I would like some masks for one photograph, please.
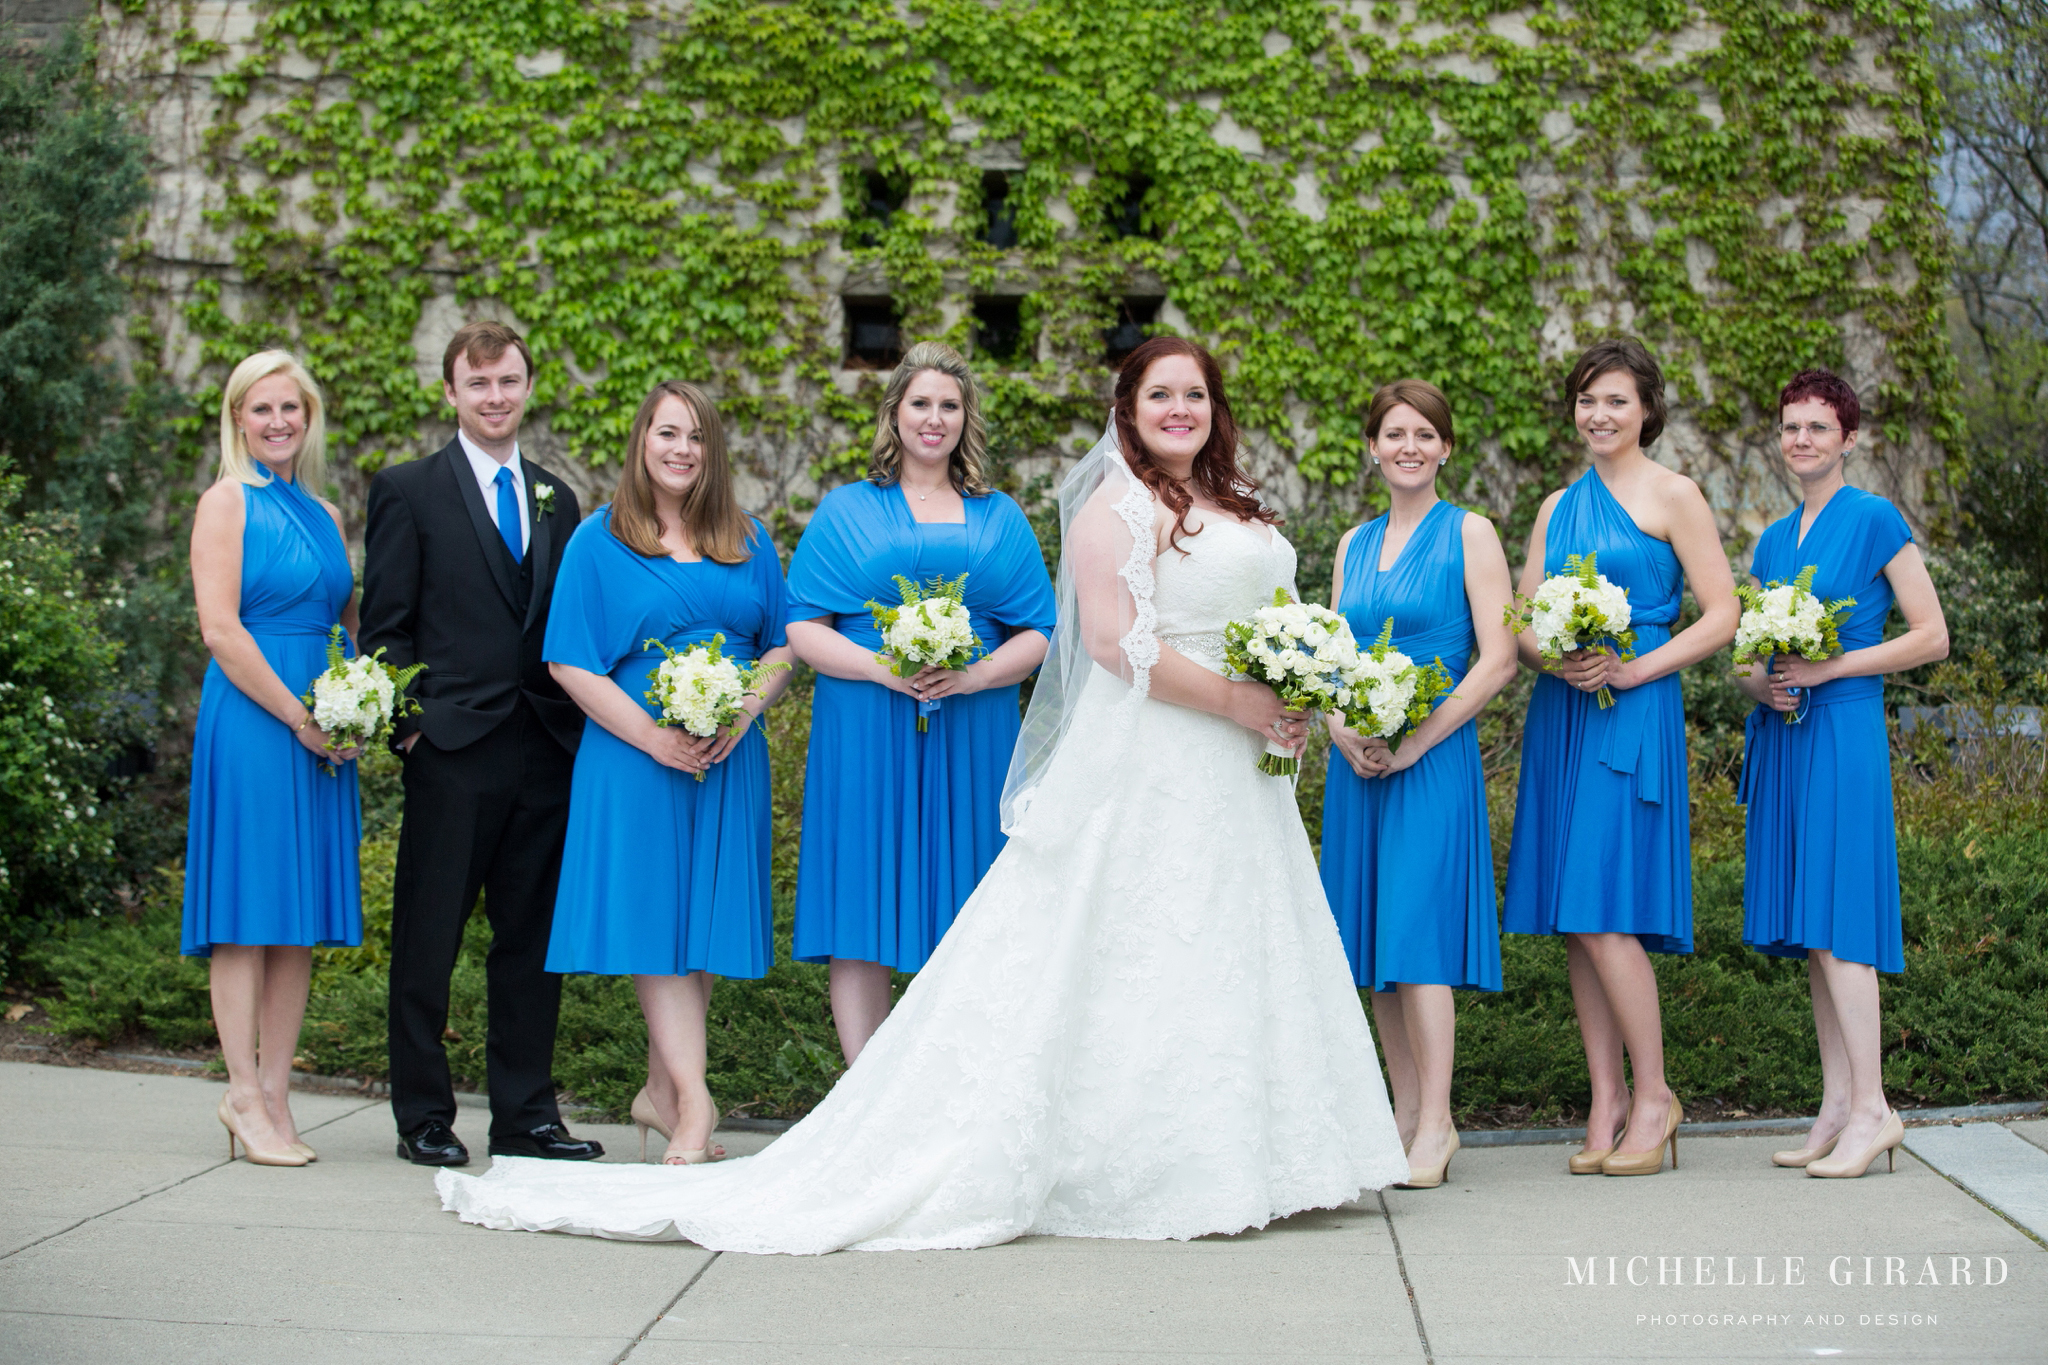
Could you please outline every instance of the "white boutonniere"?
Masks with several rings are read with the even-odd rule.
[[[538,515],[543,516],[551,515],[555,509],[555,496],[556,490],[553,485],[535,483],[533,490],[533,496]]]

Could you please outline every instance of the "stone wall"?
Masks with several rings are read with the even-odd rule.
[[[195,391],[220,382],[229,363],[191,329],[187,307],[201,282],[216,284],[229,314],[259,317],[274,301],[243,279],[231,234],[208,217],[223,195],[208,162],[206,139],[221,105],[214,79],[242,62],[257,36],[258,5],[209,0],[127,12],[101,5],[104,73],[133,92],[147,116],[157,162],[156,195],[137,237],[138,304],[173,376]],[[1645,305],[1616,267],[1618,244],[1652,236],[1658,226],[1631,196],[1650,173],[1628,148],[1606,159],[1604,186],[1574,188],[1558,170],[1558,153],[1583,134],[1568,103],[1543,120],[1544,140],[1519,177],[1545,238],[1568,210],[1581,246],[1535,285],[1546,318],[1539,348],[1548,367],[1559,369],[1585,337],[1641,324]],[[1744,545],[1794,499],[1764,424],[1775,417],[1745,397],[1739,422],[1708,431],[1681,400],[1655,456],[1701,479],[1732,543]],[[824,358],[825,383],[845,395],[873,391],[877,375],[846,363],[845,300],[890,293],[890,281],[840,245],[839,167],[826,158],[815,178],[826,191],[814,205],[761,224],[760,231],[810,237],[815,249],[803,278],[823,322],[811,358]],[[803,429],[748,440],[744,496],[756,505],[802,505],[818,491],[814,470],[825,457],[866,440],[845,422],[820,420]],[[1891,433],[1868,432],[1851,479],[1895,499],[1923,531],[1940,515],[1929,494],[1945,453],[1924,410]],[[414,364],[422,386],[435,383],[445,338],[468,317],[508,314],[490,299],[461,300],[464,264],[431,242],[417,271],[432,284],[413,333]],[[1282,503],[1298,508],[1324,498],[1355,505],[1359,484],[1325,487],[1300,478],[1291,453],[1314,445],[1321,414],[1297,402],[1288,407],[1285,440],[1271,428],[1248,433],[1253,471]],[[1062,266],[1020,265],[990,278],[961,262],[938,261],[943,281],[931,331],[959,324],[974,298],[1056,288]],[[286,52],[238,112],[243,135],[288,100],[341,101],[350,93],[319,65]],[[1866,395],[1900,379],[1878,322],[1849,310],[1836,317],[1847,376]],[[1500,457],[1497,443],[1482,443],[1461,496],[1507,518],[1530,472]],[[529,448],[575,483],[587,506],[601,501],[614,473],[578,461],[541,411],[528,429]],[[971,119],[957,115],[946,136],[968,149],[965,164],[979,171],[1023,168],[1016,142],[989,139]],[[1216,113],[1212,134],[1222,147],[1274,169],[1292,163],[1224,109],[1219,95],[1199,95]],[[1099,358],[1039,341],[1033,356],[1080,390],[1108,394],[1109,374]],[[1896,93],[1884,35],[1856,37],[1852,61],[1873,94]],[[1920,269],[1910,254],[1871,242],[1862,271],[1910,294]],[[1715,47],[1719,29],[1702,17],[1669,37],[1644,61],[1672,61]],[[960,185],[922,188],[911,208],[929,215],[939,242],[959,213]],[[1840,237],[1868,240],[1883,204],[1851,194],[1839,196]],[[1758,224],[1793,252],[1800,248],[1800,204],[1764,202]],[[1307,167],[1295,173],[1294,208],[1311,222],[1328,213],[1328,180]],[[636,30],[636,58],[678,28],[687,6],[666,0]],[[1078,421],[1063,440],[1027,453],[1025,472],[1051,470],[1094,435]],[[1710,250],[1689,242],[1685,256],[1695,289],[1705,298],[1725,291]],[[1181,331],[1190,325],[1161,280],[1133,275],[1127,293],[1165,296],[1157,321]],[[1878,140],[1894,136],[1883,114],[1864,104],[1845,113],[1845,131]],[[1493,16],[1492,34],[1516,45],[1536,42],[1530,11]],[[1438,68],[1476,83],[1496,79],[1490,63],[1453,52],[1435,60]],[[217,56],[180,63],[165,36],[175,24],[185,38],[220,44]],[[542,48],[520,58],[520,73],[542,80],[561,69],[562,53]],[[764,381],[805,403],[805,366],[793,360],[787,373]],[[45,23],[81,6],[47,1],[10,7]],[[358,506],[363,479],[341,450],[343,497]],[[418,430],[420,452],[447,438],[453,428],[430,418]],[[1700,89],[1697,110],[1716,127],[1723,116],[1715,93]],[[1045,211],[1081,237],[1073,209],[1055,196]],[[1427,42],[1434,30],[1414,23],[1412,3],[1398,15],[1412,41]],[[1713,397],[1716,379],[1700,366],[1687,376],[1704,401]],[[1362,24],[1384,24],[1384,6],[1345,6]],[[688,174],[708,186],[719,178],[716,165],[692,163]],[[287,200],[311,185],[304,175],[281,186]],[[1360,393],[1392,375],[1359,374]],[[1554,423],[1564,446],[1570,430],[1560,414]],[[1087,184],[1088,168],[1075,167],[1073,184]],[[1078,245],[1070,267],[1091,264]],[[802,137],[800,117],[788,131],[792,144]]]

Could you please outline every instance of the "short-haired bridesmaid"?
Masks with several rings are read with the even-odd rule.
[[[1501,987],[1499,920],[1476,716],[1516,674],[1515,640],[1503,617],[1511,597],[1509,569],[1493,523],[1439,498],[1436,479],[1455,449],[1451,407],[1440,389],[1417,378],[1383,385],[1372,398],[1365,425],[1371,461],[1390,494],[1390,512],[1345,533],[1339,544],[1331,598],[1362,645],[1376,639],[1391,618],[1394,647],[1418,663],[1441,662],[1457,686],[1395,750],[1382,739],[1362,737],[1336,717],[1325,717],[1333,742],[1322,828],[1322,877],[1358,987],[1369,988],[1399,1129],[1412,1166],[1407,1188],[1438,1187],[1459,1144],[1450,1109],[1455,1023],[1452,989],[1498,991]]]
[[[1018,504],[988,483],[986,431],[975,381],[965,361],[947,345],[928,342],[913,346],[891,376],[880,405],[867,478],[832,490],[820,502],[791,558],[789,640],[800,658],[817,672],[795,908],[794,955],[800,961],[830,961],[831,1009],[843,1052],[850,1064],[889,1013],[891,970],[919,970],[1004,844],[999,815],[1001,793],[1020,728],[1019,685],[1044,659],[1055,615],[1054,595],[1036,535]],[[901,679],[875,660],[880,641],[867,603],[899,601],[895,575],[922,582],[966,574],[965,603],[988,654],[958,671],[930,668]],[[942,703],[919,730],[920,703]]]
[[[770,754],[757,720],[790,679],[788,668],[775,672],[725,731],[707,738],[657,724],[660,708],[645,695],[665,654],[722,637],[722,653],[739,663],[792,661],[785,634],[786,594],[779,556],[765,528],[737,503],[722,424],[712,400],[692,384],[667,380],[651,390],[634,417],[614,500],[576,528],[559,567],[543,652],[552,675],[587,716],[573,771],[566,839],[546,966],[549,972],[631,975],[648,1026],[648,1081],[630,1107],[644,1144],[650,1127],[670,1140],[663,1161],[690,1165],[720,1154],[709,1143],[718,1118],[706,1081],[706,1017],[715,977],[760,978],[772,964]]]
[[[1542,659],[1532,630],[1517,637],[1522,662],[1540,673],[1528,709],[1505,894],[1504,926],[1508,932],[1565,935],[1572,992],[1590,1074],[1591,1100],[1584,1146],[1567,1164],[1573,1174],[1642,1175],[1660,1172],[1667,1143],[1674,1163],[1682,1106],[1666,1082],[1659,987],[1647,954],[1692,951],[1692,894],[1687,747],[1679,672],[1732,642],[1739,615],[1731,573],[1712,512],[1693,480],[1655,463],[1643,451],[1661,435],[1666,418],[1662,370],[1640,341],[1622,336],[1595,343],[1576,361],[1565,392],[1591,464],[1577,480],[1544,500],[1533,528],[1519,590],[1530,596],[1573,555],[1597,555],[1597,571],[1629,593],[1635,658],[1582,649],[1553,662]],[[1703,610],[1695,623],[1673,633],[1687,585]],[[1605,685],[1614,703],[1602,708],[1594,695]]]
[[[235,367],[222,394],[217,480],[199,499],[192,532],[191,563],[200,630],[212,657],[204,681],[193,746],[182,940],[185,955],[209,957],[212,1005],[229,1081],[217,1115],[254,1164],[301,1167],[316,1157],[298,1134],[289,1107],[290,1070],[308,997],[312,946],[361,943],[358,859],[360,809],[353,748],[334,751],[302,699],[327,665],[328,641],[337,623],[353,638],[357,625],[353,575],[337,509],[319,495],[325,480],[324,405],[318,385],[295,356],[276,350],[251,355]]]
[[[1759,583],[1794,580],[1808,565],[1816,570],[1810,589],[1823,600],[1856,599],[1838,630],[1842,652],[1820,662],[1787,655],[1751,665],[1735,682],[1759,704],[1747,722],[1740,800],[1747,806],[1744,942],[1767,955],[1806,959],[1823,1075],[1822,1106],[1802,1147],[1773,1154],[1774,1163],[1826,1177],[1859,1177],[1879,1154],[1898,1146],[1904,1131],[1882,1092],[1879,973],[1904,971],[1892,781],[1882,688],[1883,676],[1945,658],[1949,640],[1938,596],[1907,522],[1890,501],[1846,484],[1845,466],[1859,439],[1860,404],[1853,387],[1824,369],[1798,373],[1780,393],[1778,430],[1782,457],[1802,492],[1801,504],[1762,533],[1750,569]],[[1906,621],[1905,633],[1885,641],[1885,621],[1895,601]]]

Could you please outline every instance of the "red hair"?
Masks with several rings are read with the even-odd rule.
[[[1116,380],[1113,411],[1119,446],[1132,473],[1176,515],[1168,548],[1176,548],[1183,535],[1199,534],[1188,527],[1186,517],[1193,505],[1192,494],[1156,462],[1139,437],[1135,422],[1137,392],[1149,366],[1171,356],[1187,356],[1197,363],[1210,396],[1212,421],[1209,437],[1194,459],[1191,475],[1195,485],[1218,506],[1241,521],[1278,525],[1279,517],[1257,498],[1258,485],[1236,466],[1239,431],[1225,393],[1220,367],[1213,355],[1195,343],[1177,337],[1154,336],[1141,343],[1123,361]]]
[[[1816,400],[1832,408],[1844,433],[1854,433],[1860,428],[1860,402],[1854,389],[1845,380],[1823,368],[1811,368],[1800,372],[1782,389],[1779,399],[1780,419],[1785,407],[1800,401]]]

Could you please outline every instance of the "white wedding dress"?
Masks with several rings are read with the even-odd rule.
[[[763,1253],[982,1247],[1030,1234],[1155,1239],[1237,1232],[1304,1209],[1337,1206],[1409,1175],[1367,1026],[1288,781],[1259,772],[1260,738],[1230,721],[1145,696],[1146,670],[1160,643],[1220,672],[1223,626],[1293,584],[1295,552],[1278,531],[1220,520],[1153,560],[1150,505],[1127,493],[1114,508],[1146,547],[1117,570],[1135,591],[1136,683],[1084,663],[1058,747],[1014,819],[1007,845],[893,1013],[821,1105],[759,1155],[690,1168],[498,1158],[481,1178],[443,1171],[435,1179],[445,1208],[484,1226],[640,1239],[686,1239],[711,1249]]]

